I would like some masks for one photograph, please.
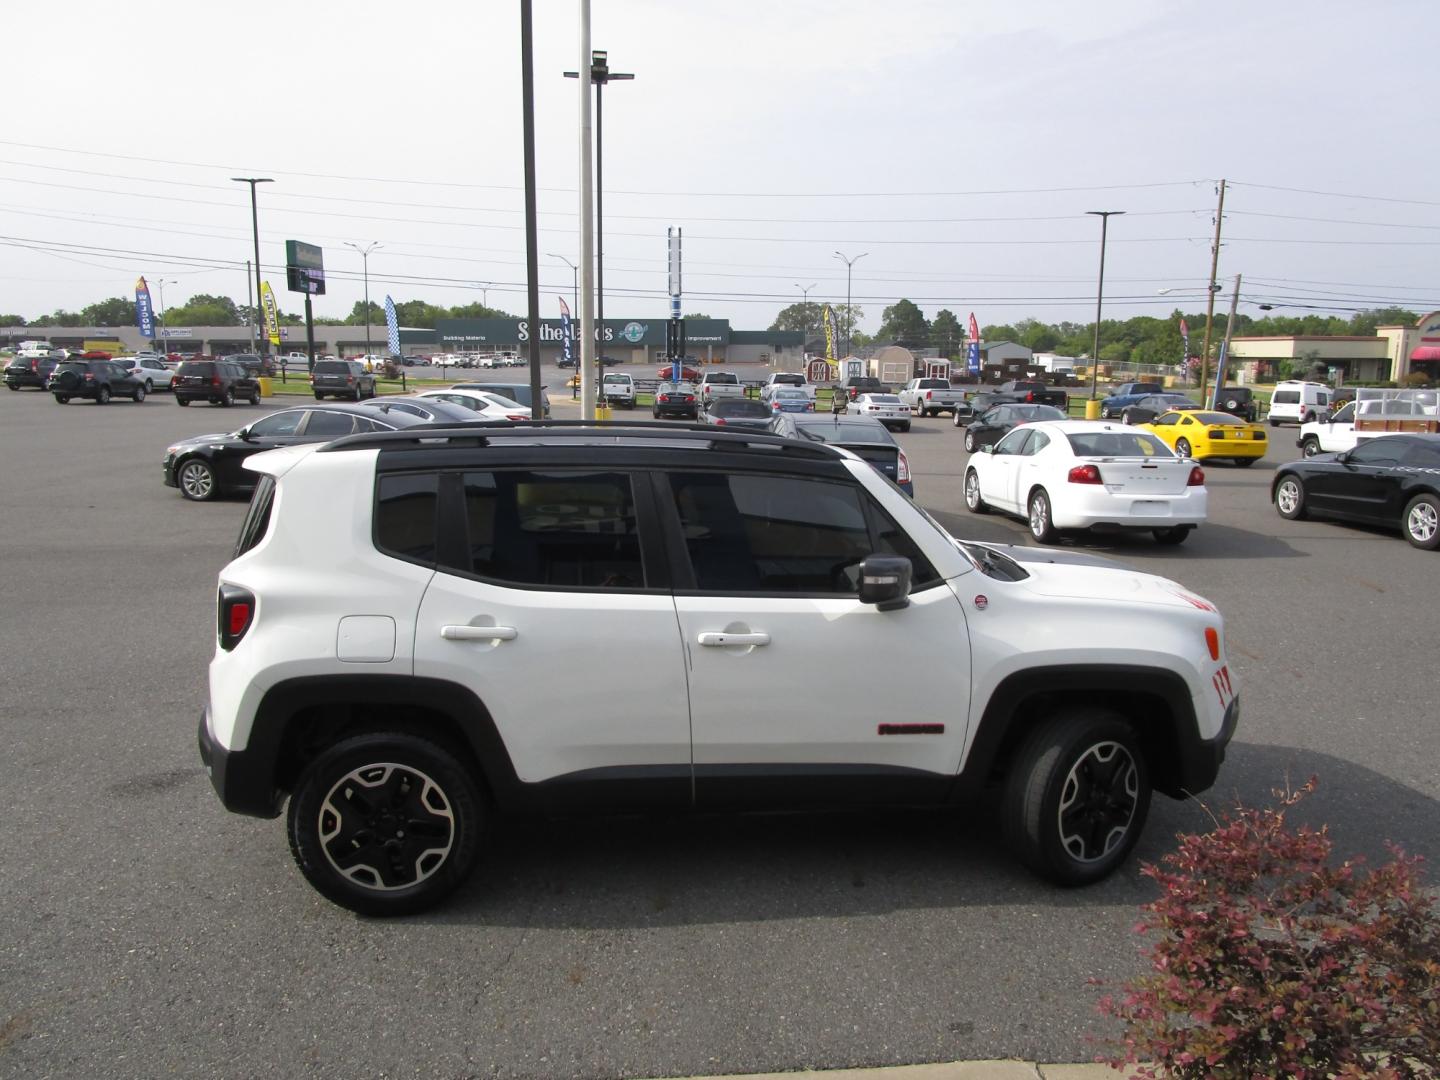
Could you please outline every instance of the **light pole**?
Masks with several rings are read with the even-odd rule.
[[[805,318],[807,322],[807,328],[805,332],[808,334],[808,292],[815,288],[817,283],[813,283],[809,286],[802,286],[795,282],[793,286],[802,291],[802,314]],[[803,355],[806,343],[802,341],[802,355]]]
[[[364,303],[367,365],[370,361],[372,354],[370,327],[371,323],[371,310],[368,295],[368,254],[382,246],[379,242],[372,242],[363,248],[352,242],[343,242],[361,254],[364,280]]]
[[[166,357],[169,353],[169,340],[168,325],[166,317],[168,311],[164,297],[164,285],[169,284],[178,284],[177,279],[161,279],[157,278],[156,282],[160,295],[161,317],[161,325]]]
[[[477,282],[473,285],[482,291],[482,307],[488,309],[488,288],[495,283],[486,281],[488,282]]]
[[[595,207],[596,242],[596,321],[599,328],[600,344],[599,357],[603,357],[605,342],[603,284],[603,88],[610,81],[632,81],[635,74],[614,72],[608,68],[608,51],[592,50],[589,77],[595,88]],[[579,72],[564,72],[566,78],[579,78]],[[599,360],[598,372],[603,370],[603,360]]]
[[[572,271],[572,303],[575,310],[578,311],[578,267],[566,257],[558,254],[548,253],[548,257],[556,258],[565,263]]]
[[[836,250],[834,256],[844,261],[847,267],[847,291],[846,314],[845,355],[849,357],[851,349],[851,332],[853,328],[853,314],[851,304],[851,270],[854,263],[869,254],[863,253],[851,258]]]
[[[1103,299],[1103,288],[1105,253],[1109,216],[1123,215],[1126,211],[1087,211],[1087,215],[1100,216],[1102,223],[1102,230],[1100,252],[1099,277],[1097,289],[1097,309],[1091,367],[1092,375],[1091,399],[1097,399],[1097,389],[1099,358],[1099,343],[1101,314]]]
[[[255,304],[252,310],[252,317],[257,327],[259,322],[259,306],[262,289],[258,226],[258,211],[256,195],[256,187],[259,183],[274,182],[272,178],[240,177],[231,177],[232,181],[249,183],[252,207],[252,222],[255,262]],[[260,351],[263,356],[268,353],[268,342],[260,335]]]

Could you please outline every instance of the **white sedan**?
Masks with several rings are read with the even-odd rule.
[[[849,406],[849,411],[861,415],[873,417],[892,430],[908,431],[911,426],[911,407],[894,394],[884,393],[864,393],[857,396]]]
[[[469,409],[479,414],[482,419],[493,421],[519,421],[531,419],[531,409],[498,393],[471,389],[452,389],[424,391],[415,397],[443,401]]]
[[[1155,435],[1114,421],[1056,421],[1026,424],[1012,430],[994,446],[983,446],[968,459],[964,480],[966,507],[975,514],[993,509],[1027,519],[1032,537],[1040,543],[1052,543],[1066,529],[1149,529],[1160,544],[1180,544],[1207,516],[1207,495],[1202,468],[1178,457]]]

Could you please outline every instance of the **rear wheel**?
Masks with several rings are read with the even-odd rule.
[[[1134,415],[1128,408],[1122,412],[1121,419],[1123,424],[1130,425],[1134,423]]]
[[[1192,526],[1175,526],[1177,527],[1164,528],[1152,530],[1152,535],[1157,543],[1168,546],[1174,546],[1183,543],[1192,530]]]
[[[1054,543],[1058,538],[1058,533],[1053,524],[1052,511],[1047,492],[1042,488],[1036,490],[1031,494],[1028,504],[1028,518],[1031,535],[1038,542],[1044,544]]]
[[[141,386],[136,389],[132,396],[134,401],[137,403],[141,403],[145,400],[147,393],[147,387]]]
[[[258,390],[252,392],[249,398],[249,404],[252,406],[257,406],[260,401],[260,394]]]
[[[1184,437],[1177,439],[1175,447],[1176,453],[1183,458],[1191,458],[1193,453],[1191,444]]]
[[[104,405],[108,404],[111,398],[111,390],[106,386],[102,386],[97,390],[96,401],[97,405]]]
[[[54,395],[56,402],[63,405],[68,403],[70,399],[68,395],[60,394]]]
[[[402,733],[376,733],[345,739],[321,753],[302,773],[290,803],[287,826],[292,852],[299,868],[313,887],[333,902],[361,914],[378,916],[410,914],[435,905],[464,881],[474,866],[483,819],[480,792],[467,767],[446,749],[421,737]]]
[[[1236,465],[1242,467],[1250,467],[1254,465],[1258,459],[1253,457],[1251,458],[1240,458],[1234,459]]]
[[[148,393],[153,391],[153,381],[147,378],[145,381],[144,386],[145,392]]]
[[[221,407],[232,407],[235,403],[235,395],[233,389],[227,387],[220,400]]]
[[[966,474],[964,484],[964,494],[967,507],[972,513],[981,514],[988,513],[989,507],[981,495],[977,472],[973,469],[969,469]]]
[[[1434,550],[1440,546],[1440,501],[1433,494],[1419,494],[1406,507],[1403,523],[1406,538],[1413,546],[1425,550]]]
[[[1008,843],[1031,871],[1059,884],[1073,886],[1089,884],[1105,878],[1123,862],[1137,842],[1147,816],[1151,795],[1147,764],[1131,727],[1115,714],[1099,708],[1077,708],[1060,713],[1034,729],[1011,762],[1005,783],[1003,825]]]
[[[184,407],[188,407],[191,402],[189,398],[181,397],[177,396],[176,401],[177,405]]]
[[[1278,513],[1286,519],[1299,520],[1306,517],[1304,485],[1294,476],[1286,476],[1277,485],[1274,492],[1274,502]]]

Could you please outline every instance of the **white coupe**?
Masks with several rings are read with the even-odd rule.
[[[1202,468],[1179,458],[1157,436],[1113,421],[1057,421],[1026,424],[1014,429],[992,447],[986,445],[968,459],[963,488],[968,510],[980,514],[992,509],[1026,519],[1035,541],[1052,544],[1063,530],[1150,530],[1160,544],[1180,544],[1207,516],[1207,495]]]

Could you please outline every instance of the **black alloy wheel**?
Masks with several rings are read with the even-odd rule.
[[[305,768],[291,797],[287,824],[293,856],[310,884],[335,903],[363,915],[384,916],[415,913],[436,904],[464,881],[475,863],[483,817],[481,793],[469,769],[455,753],[437,743],[405,732],[363,734],[342,740],[324,751]]]
[[[1079,886],[1103,879],[1124,861],[1138,840],[1148,813],[1151,789],[1147,763],[1132,728],[1119,715],[1100,707],[1081,707],[1064,710],[1035,728],[1010,761],[1003,798],[1003,824],[1007,841],[1031,870],[1061,885]]]
[[[233,388],[227,387],[220,401],[221,406],[227,408],[232,407],[235,403],[235,396]]]

